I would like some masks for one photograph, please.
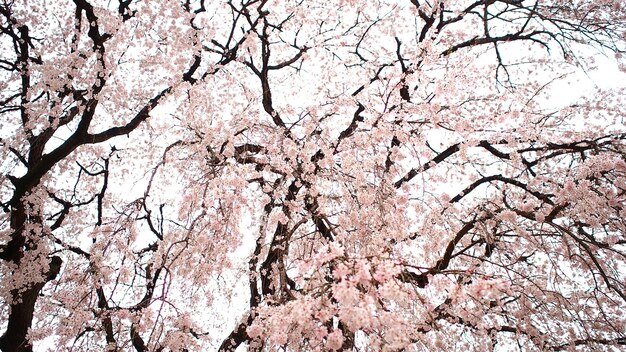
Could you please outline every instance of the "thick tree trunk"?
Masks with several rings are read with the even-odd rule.
[[[0,349],[4,352],[28,352],[32,351],[32,346],[27,339],[27,335],[33,320],[35,304],[38,296],[46,283],[56,278],[60,270],[62,262],[61,257],[53,256],[49,268],[44,281],[34,284],[29,288],[20,294],[16,292],[13,296],[15,303],[10,305],[10,310],[7,328],[5,332],[0,339]]]
[[[53,256],[45,273],[43,278],[38,282],[32,283],[28,288],[12,291],[12,299],[9,310],[7,327],[5,332],[0,338],[0,350],[4,352],[23,352],[32,351],[32,346],[28,340],[27,335],[32,324],[36,302],[39,295],[46,283],[56,278],[61,269],[62,259],[57,256]],[[23,230],[28,222],[24,205],[20,202],[13,208],[11,216],[11,226],[15,231],[10,242],[4,247],[0,257],[7,262],[11,262],[18,266],[23,265],[29,265],[29,263],[23,263],[24,252],[28,247],[33,245],[27,243]]]

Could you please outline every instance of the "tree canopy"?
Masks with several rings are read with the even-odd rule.
[[[287,351],[501,351],[620,350],[626,346],[626,160],[625,90],[619,88],[603,89],[584,83],[599,63],[612,62],[625,70],[626,12],[622,0],[230,0],[226,1],[184,0],[0,0],[0,296],[0,351],[140,351],[282,350]]]

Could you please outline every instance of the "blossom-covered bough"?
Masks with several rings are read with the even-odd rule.
[[[626,45],[626,12],[621,1],[561,0],[318,1],[300,0],[190,1],[1,0],[0,5],[0,153],[2,157],[0,241],[0,347],[1,351],[64,350],[78,351],[333,350],[447,351],[452,350],[620,350],[626,346],[626,135],[623,89],[587,89],[582,96],[567,91],[606,54],[620,66]]]

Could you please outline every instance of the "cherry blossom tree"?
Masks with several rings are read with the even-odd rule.
[[[608,57],[623,68],[626,45],[626,13],[621,0],[482,0],[386,1],[232,0],[224,1],[90,0],[0,1],[0,152],[2,160],[0,238],[0,347],[1,351],[66,350],[72,351],[403,350],[621,350],[626,344],[626,133],[623,89],[590,89],[563,99],[564,91],[598,66],[597,57]]]

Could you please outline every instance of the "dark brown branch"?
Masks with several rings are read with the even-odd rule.
[[[339,146],[342,140],[350,136],[355,132],[359,122],[365,121],[361,113],[366,109],[362,104],[358,103],[358,107],[353,116],[353,118],[350,124],[346,129],[342,131],[338,137],[337,142],[335,145],[333,154],[336,154]]]
[[[254,320],[253,316],[250,313],[243,321],[239,323],[236,327],[223,341],[219,348],[218,352],[234,352],[241,344],[249,340],[246,330]]]
[[[523,40],[530,40],[538,43],[547,48],[549,47],[546,42],[537,39],[536,36],[543,34],[551,36],[551,33],[546,31],[534,31],[525,35],[519,34],[508,34],[503,36],[495,37],[476,37],[470,40],[457,44],[453,46],[441,53],[442,56],[448,56],[462,48],[469,47],[477,46],[485,44],[493,44],[501,42],[509,42]]]
[[[460,144],[457,143],[447,148],[447,149],[440,153],[431,160],[418,169],[412,169],[403,177],[394,183],[394,187],[397,188],[401,187],[404,183],[408,182],[420,173],[428,170],[437,164],[443,161],[460,150]]]
[[[553,195],[549,194],[545,194],[537,191],[530,190],[527,185],[520,181],[509,178],[503,176],[498,174],[499,175],[494,175],[483,177],[475,181],[454,197],[450,201],[450,203],[454,203],[459,201],[470,193],[474,190],[479,186],[485,183],[489,183],[493,181],[499,181],[508,184],[516,186],[533,195],[538,199],[543,201],[551,205],[554,205],[554,202],[550,199]]]
[[[466,234],[473,229],[477,222],[485,220],[484,218],[478,219],[475,216],[474,219],[465,224],[456,234],[454,238],[449,242],[441,259],[439,259],[433,267],[419,274],[406,270],[396,277],[401,282],[416,284],[415,285],[421,288],[425,288],[429,282],[429,276],[434,275],[448,268],[450,262],[453,257],[453,253],[456,246]]]

